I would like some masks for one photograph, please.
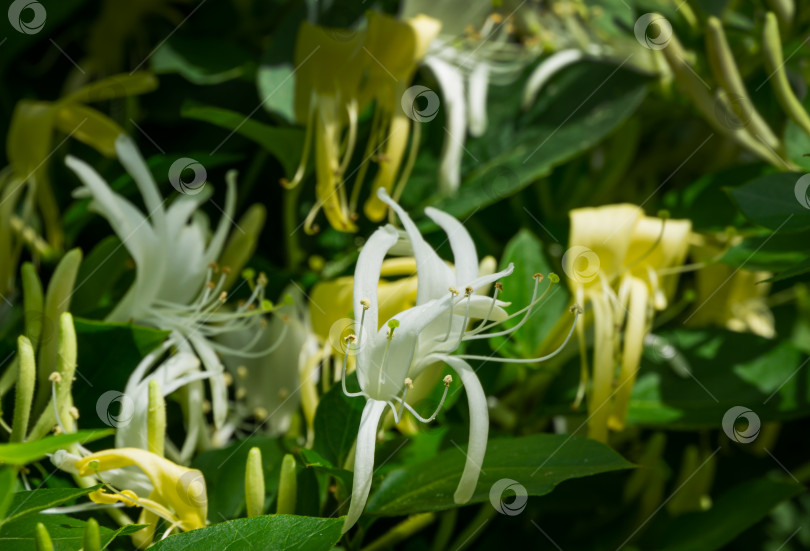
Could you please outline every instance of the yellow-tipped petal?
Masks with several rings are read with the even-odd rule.
[[[145,473],[152,483],[154,489],[148,499],[162,506],[174,510],[182,530],[189,530],[205,526],[207,515],[207,495],[204,477],[199,470],[183,467],[153,453],[138,448],[120,448],[106,450],[89,455],[76,462],[76,467],[80,476],[89,476],[95,473],[132,466],[136,466]]]

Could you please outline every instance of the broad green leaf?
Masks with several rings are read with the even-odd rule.
[[[111,235],[101,240],[82,261],[77,277],[78,285],[74,288],[71,303],[71,311],[74,316],[87,315],[100,307],[104,295],[111,290],[113,286],[126,269],[126,263],[130,256],[125,247],[117,236]]]
[[[268,515],[227,521],[204,528],[170,536],[150,547],[150,551],[186,551],[190,549],[214,549],[232,551],[253,551],[262,550],[285,551],[330,551],[339,540],[344,518],[318,518],[289,515]]]
[[[764,518],[775,507],[780,503],[804,492],[805,487],[791,482],[762,478],[743,482],[722,494],[708,511],[683,515],[670,523],[661,538],[661,551],[713,551],[721,548],[749,528]]]
[[[501,479],[512,479],[525,487],[528,495],[541,496],[550,493],[557,485],[565,480],[630,468],[631,464],[606,445],[592,440],[564,435],[539,434],[526,437],[495,439],[489,441],[478,484],[470,503],[485,502],[490,499],[490,488]],[[412,464],[390,473],[371,497],[366,507],[367,514],[390,516],[444,510],[458,507],[453,498],[466,459],[463,450],[453,447],[426,461]]]
[[[803,365],[802,354],[788,342],[762,338],[757,336],[718,329],[662,331],[658,336],[677,350],[687,362],[691,375],[678,375],[668,363],[667,354],[651,350],[645,351],[640,374],[633,391],[628,414],[628,423],[632,424],[692,430],[710,428],[720,428],[724,414],[732,406],[745,406],[754,411],[763,422],[788,420],[810,415],[810,387],[807,376],[808,365]]]
[[[85,444],[112,434],[113,430],[82,430],[74,433],[48,436],[39,440],[21,443],[14,443],[0,444],[0,464],[5,464],[21,466],[43,458],[48,454],[76,443]]]
[[[330,475],[339,481],[343,485],[344,489],[351,489],[353,478],[352,472],[345,469],[335,467],[327,460],[313,450],[303,449],[301,454],[305,462],[304,465],[307,468],[311,468],[318,472]]]
[[[728,190],[730,194],[743,214],[750,220],[755,223],[773,230],[788,231],[803,229],[810,226],[810,205],[804,206],[797,197],[797,183],[803,174],[790,172],[770,174],[755,179],[739,187]],[[810,200],[805,189],[804,194],[804,202]]]
[[[539,285],[537,296],[541,296],[550,284],[549,273],[553,271],[553,267],[544,251],[542,242],[529,230],[523,229],[509,241],[502,257],[500,269],[504,269],[510,262],[514,263],[515,269],[514,273],[501,281],[505,291],[499,294],[498,298],[512,303],[508,311],[517,311],[530,303],[535,283],[534,274],[541,273],[546,277]],[[561,315],[566,313],[570,295],[563,283],[552,284],[544,300],[535,306],[523,326],[508,337],[492,339],[491,345],[501,353],[510,357],[527,358],[536,357]],[[503,323],[493,330],[498,330],[513,327],[521,321],[522,315]]]
[[[810,254],[810,231],[805,230],[791,233],[779,231],[748,237],[725,252],[720,261],[731,266],[754,270],[781,271],[790,269],[797,264],[806,260]]]
[[[778,274],[764,281],[772,282],[776,282],[785,280],[805,274],[810,272],[810,258],[808,258],[778,273]]]
[[[284,452],[277,440],[267,437],[255,436],[234,443],[224,448],[204,452],[197,455],[192,462],[192,467],[201,470],[205,478],[208,491],[208,515],[212,523],[236,517],[245,510],[245,476],[247,456],[250,449],[255,446],[261,449],[266,490],[270,503],[274,499],[278,489],[280,467]]]
[[[636,72],[607,63],[583,62],[564,70],[551,81],[541,95],[541,100],[527,113],[517,112],[518,102],[509,102],[513,108],[510,125],[517,126],[511,132],[498,125],[497,131],[507,134],[505,138],[494,139],[488,134],[477,140],[471,140],[468,148],[473,158],[474,167],[465,177],[462,183],[462,193],[439,202],[437,206],[457,217],[463,217],[513,194],[540,178],[549,174],[554,167],[569,160],[597,144],[635,111],[646,95],[647,79]]]
[[[38,551],[34,538],[34,531],[37,523],[44,523],[54,544],[54,548],[59,551],[65,550],[78,551],[82,548],[86,522],[62,514],[36,514],[23,517],[3,525],[0,529],[0,549],[12,549],[16,551]],[[114,531],[104,526],[99,526],[100,543],[102,548],[106,548],[116,537],[128,535],[142,529],[144,525],[129,525]]]
[[[73,396],[76,403],[90,405],[83,410],[82,427],[101,427],[110,426],[107,419],[99,419],[94,409],[100,397],[108,391],[121,391],[125,388],[128,377],[144,356],[164,342],[170,332],[127,323],[114,323],[74,318],[78,345],[78,364],[81,368],[72,388]]]
[[[315,438],[313,448],[318,453],[326,459],[334,466],[342,468],[355,441],[365,401],[360,397],[350,398],[344,395],[341,385],[336,383],[320,400],[316,413],[314,423]],[[356,388],[357,384],[356,374],[352,374],[346,378],[347,387]]]
[[[199,106],[186,106],[180,111],[183,117],[204,121],[240,134],[256,142],[277,158],[284,168],[286,175],[291,178],[298,165],[301,154],[304,136],[303,130],[294,128],[285,128],[270,126],[251,119],[249,115],[215,107]]]
[[[11,522],[26,515],[33,514],[49,508],[57,506],[71,501],[88,494],[100,488],[101,484],[86,488],[42,488],[30,491],[17,492],[13,494],[11,502],[7,512],[7,516],[0,524]]]
[[[289,123],[295,123],[294,98],[294,91],[295,83],[293,65],[288,63],[274,66],[262,65],[257,72],[257,86],[261,97],[265,99],[263,103],[264,108],[281,116]]]

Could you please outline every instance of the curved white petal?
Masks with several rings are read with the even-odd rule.
[[[377,292],[383,260],[388,252],[398,239],[398,233],[393,226],[387,225],[376,230],[367,241],[360,252],[355,268],[353,295],[353,306],[355,317],[355,333],[361,340],[376,333],[379,324],[378,319],[378,299]],[[369,307],[364,314],[364,308],[360,301],[368,298]],[[364,328],[362,334],[360,328],[361,316],[364,316],[363,320]]]
[[[480,62],[475,65],[469,77],[468,86],[468,106],[469,132],[471,136],[478,137],[482,135],[486,130],[488,121],[487,116],[487,96],[489,81],[490,68],[488,63],[484,62]]]
[[[554,53],[540,63],[538,65],[531,74],[524,88],[522,102],[522,106],[525,110],[534,103],[538,94],[545,84],[558,72],[566,67],[579,61],[586,56],[581,50],[575,49],[567,49]]]
[[[455,217],[432,207],[426,207],[425,214],[444,230],[447,235],[454,257],[454,263],[456,275],[456,285],[461,289],[478,276],[478,260],[475,245],[468,231]]]
[[[167,223],[163,206],[164,200],[160,193],[149,169],[134,141],[125,134],[121,134],[116,140],[115,146],[118,157],[121,163],[134,180],[144,200],[148,215],[152,220],[156,233],[162,237],[167,237]]]
[[[453,65],[443,60],[437,55],[431,55],[426,57],[424,62],[433,72],[441,88],[443,101],[442,106],[445,116],[447,134],[444,139],[441,156],[439,174],[441,192],[447,195],[451,195],[457,191],[460,185],[461,162],[467,130],[467,112],[464,85],[464,77],[462,71]]]
[[[351,503],[343,528],[344,534],[357,522],[363,511],[370,491],[373,473],[377,427],[381,416],[387,406],[386,402],[369,399],[364,408],[361,419],[356,445]]]
[[[431,300],[440,298],[448,294],[448,288],[456,282],[452,269],[442,260],[431,246],[426,242],[406,211],[398,204],[389,197],[383,188],[379,188],[377,192],[379,198],[395,211],[406,231],[413,248],[413,252],[417,267],[418,278],[417,289],[417,304],[423,304]]]
[[[205,266],[218,259],[224,246],[228,233],[229,228],[233,221],[236,205],[236,182],[237,172],[231,169],[226,175],[226,185],[227,185],[225,206],[217,228],[208,246],[203,264]],[[238,227],[237,231],[242,231]]]
[[[460,504],[468,502],[474,494],[486,450],[489,424],[488,419],[488,409],[486,397],[480,382],[475,373],[466,361],[452,356],[440,356],[439,358],[455,370],[465,388],[469,405],[470,421],[470,434],[465,466],[458,486],[454,496],[455,503]]]

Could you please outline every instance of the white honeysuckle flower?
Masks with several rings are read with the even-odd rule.
[[[304,294],[297,286],[290,286],[282,294],[285,298],[283,304],[276,309],[267,323],[257,320],[256,324],[262,327],[252,327],[245,331],[228,333],[219,338],[219,342],[237,350],[246,350],[241,355],[223,354],[223,362],[234,379],[236,402],[234,416],[214,436],[215,444],[225,444],[242,421],[252,417],[259,425],[261,431],[273,436],[284,434],[289,428],[293,417],[301,404],[303,388],[302,379],[306,377],[317,379],[318,370],[305,374],[309,360],[320,353],[321,347],[313,331]],[[259,331],[259,338],[255,339],[255,331]]]
[[[477,290],[511,274],[514,268],[511,262],[505,270],[484,276],[479,275],[478,257],[472,238],[460,222],[444,212],[428,207],[424,213],[446,233],[453,253],[453,267],[449,266],[424,239],[406,212],[380,188],[377,196],[395,211],[405,229],[406,238],[390,224],[376,230],[361,250],[356,266],[353,299],[356,336],[351,336],[344,358],[344,374],[349,354],[356,353],[356,370],[361,392],[349,393],[343,380],[344,392],[351,396],[364,396],[367,400],[362,416],[357,440],[351,505],[344,526],[344,532],[353,526],[362,513],[370,490],[374,460],[374,450],[378,423],[386,407],[390,407],[397,422],[403,407],[424,423],[431,421],[439,414],[452,378],[444,378],[445,393],[434,414],[424,420],[404,399],[413,381],[428,366],[441,363],[447,364],[457,373],[467,393],[471,423],[467,460],[453,499],[459,504],[469,501],[475,490],[485,453],[488,433],[488,408],[485,393],[468,360],[485,360],[490,362],[533,363],[552,358],[566,345],[576,325],[579,309],[575,309],[574,323],[565,341],[558,350],[543,358],[515,359],[459,354],[454,354],[463,342],[510,334],[524,324],[535,304],[544,297],[556,277],[550,277],[546,293],[537,297],[541,276],[536,275],[532,300],[526,307],[510,315],[503,308],[509,304],[496,299],[501,286],[497,283],[493,298],[475,294]],[[408,241],[416,262],[418,283],[416,304],[381,324],[379,319],[378,286],[383,260],[402,238]],[[521,315],[523,319],[511,328],[493,332],[483,332],[506,320]],[[483,320],[474,329],[467,328],[473,319]]]
[[[124,391],[125,407],[131,407],[132,416],[117,425],[115,438],[116,448],[133,448],[148,449],[148,430],[149,382],[156,379],[164,398],[184,387],[189,395],[184,412],[186,428],[184,442],[180,448],[175,448],[167,438],[167,449],[176,461],[187,464],[191,459],[205,426],[203,408],[204,394],[201,381],[212,377],[212,372],[201,370],[201,363],[197,356],[189,352],[180,352],[165,358],[172,341],[168,341],[160,347],[147,355],[131,373]],[[158,368],[151,369],[162,360]]]
[[[223,366],[217,353],[240,353],[216,342],[213,337],[247,328],[261,309],[254,309],[264,301],[264,281],[261,277],[249,299],[232,312],[223,308],[226,296],[223,288],[227,275],[225,270],[219,271],[214,264],[221,254],[234,213],[236,201],[235,170],[227,174],[227,193],[223,216],[212,235],[206,217],[197,211],[200,204],[210,197],[211,191],[207,187],[193,195],[180,194],[167,208],[155,181],[135,144],[128,136],[122,135],[116,141],[116,154],[137,185],[146,209],[144,214],[127,199],[112,190],[108,183],[88,164],[69,155],[66,161],[67,165],[85,185],[74,193],[78,197],[92,197],[90,208],[104,217],[132,256],[137,268],[134,282],[126,294],[108,316],[107,321],[133,322],[171,331],[169,339],[178,350],[196,355],[209,375],[215,425],[220,426],[225,422],[227,413],[227,392]]]

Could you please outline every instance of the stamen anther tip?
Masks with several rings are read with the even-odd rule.
[[[583,308],[578,304],[576,303],[570,307],[570,311],[573,313],[579,314],[583,314],[584,312]]]
[[[452,376],[448,374],[443,378],[443,382],[446,387],[449,387],[453,380]]]

